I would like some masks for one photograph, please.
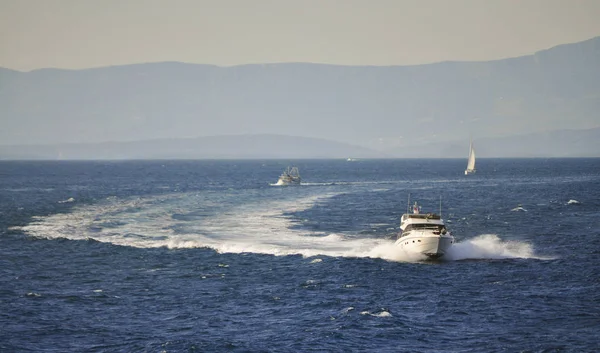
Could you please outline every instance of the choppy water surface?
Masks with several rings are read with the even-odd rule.
[[[476,175],[463,176],[463,160],[165,161],[85,162],[0,162],[0,351],[86,351],[109,352],[251,351],[504,352],[590,352],[599,351],[600,309],[600,159],[498,160],[481,160]],[[409,193],[428,212],[438,212],[442,197],[442,215],[458,242],[445,261],[420,261],[393,246]],[[288,163],[299,167],[304,184],[292,187],[271,186]]]

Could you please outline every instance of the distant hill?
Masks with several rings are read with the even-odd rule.
[[[526,158],[535,157],[600,157],[600,128],[581,130],[559,130],[494,138],[474,138],[473,142],[475,147],[477,156],[481,157],[506,158],[522,157]],[[468,153],[469,139],[466,140],[423,144],[416,144],[409,149],[405,148],[387,150],[385,154],[399,158],[467,158]]]
[[[324,158],[383,158],[385,154],[360,147],[320,139],[277,135],[244,135],[230,136],[216,136],[187,139],[162,139],[131,142],[120,142],[42,145],[22,145],[0,146],[0,159],[21,159],[25,160],[38,159],[59,159],[70,160],[93,159],[250,159],[254,158],[285,159]]]
[[[255,135],[260,134],[301,136],[330,140],[380,151],[401,151],[403,156],[413,146],[451,145],[470,138],[509,142],[508,135],[543,134],[548,131],[592,129],[600,126],[600,36],[580,43],[562,45],[527,56],[487,62],[445,62],[427,65],[374,67],[368,66],[343,66],[301,63],[250,65],[224,67],[169,62],[108,67],[82,70],[42,69],[28,72],[0,69],[0,145],[41,145],[63,143],[95,143],[187,138],[228,135]],[[578,154],[571,143],[561,154]],[[525,144],[519,153],[529,153],[536,149]],[[264,150],[274,151],[281,146],[272,145]],[[323,155],[337,154],[320,150]]]
[[[33,145],[0,145],[0,160],[59,160],[118,159],[292,159],[326,158],[330,159],[349,158],[466,158],[468,147],[468,140],[420,144],[401,148],[392,149],[382,152],[348,144],[312,138],[276,135],[230,135],[183,139],[163,139],[127,142]],[[488,139],[475,139],[474,143],[478,156],[482,158],[491,157],[600,157],[600,128],[585,130],[564,130]]]

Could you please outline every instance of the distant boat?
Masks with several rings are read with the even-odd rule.
[[[473,146],[472,140],[471,139],[470,143],[468,159],[467,167],[465,171],[465,175],[471,174],[476,172],[475,165],[475,158],[476,160],[475,154],[475,150]]]
[[[300,185],[301,181],[301,179],[298,168],[296,167],[287,167],[287,169],[283,172],[279,178],[278,182],[274,185]]]

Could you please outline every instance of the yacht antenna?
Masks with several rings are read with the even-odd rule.
[[[439,211],[440,218],[442,218],[442,197],[440,193]]]

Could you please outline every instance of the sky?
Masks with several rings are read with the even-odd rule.
[[[254,63],[305,62],[347,65],[413,65],[451,60],[468,61],[483,61],[526,55],[561,44],[578,42],[600,35],[600,0],[213,0],[0,0],[0,67],[24,71],[47,67],[77,69],[147,62],[176,61],[227,66]]]

